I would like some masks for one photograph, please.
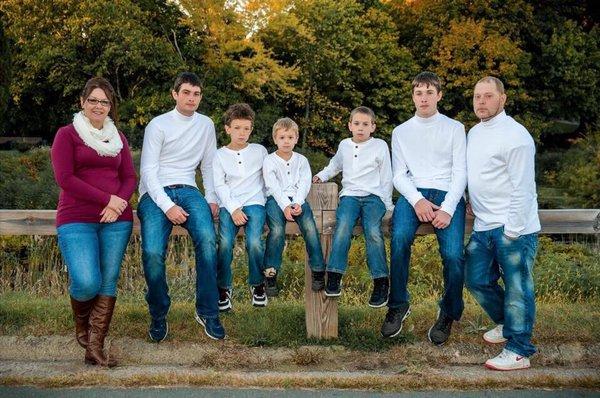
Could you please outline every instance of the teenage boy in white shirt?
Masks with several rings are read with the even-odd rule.
[[[342,171],[343,175],[339,206],[336,212],[336,223],[327,270],[327,280],[324,294],[329,297],[337,297],[341,295],[341,279],[346,270],[353,228],[360,216],[365,237],[367,263],[374,282],[373,290],[368,305],[374,308],[384,307],[387,302],[389,288],[388,269],[381,224],[386,211],[393,209],[391,197],[393,189],[391,163],[388,145],[385,141],[370,136],[376,128],[374,112],[370,108],[362,106],[351,111],[348,127],[353,137],[341,140],[336,153],[327,166],[312,179],[316,183],[329,180]]]
[[[194,244],[196,275],[196,319],[204,328],[207,335],[214,339],[224,339],[225,331],[220,322],[217,304],[218,294],[216,280],[216,239],[213,222],[219,210],[213,184],[212,162],[216,149],[216,139],[214,125],[210,118],[196,112],[202,97],[201,81],[194,73],[184,72],[176,78],[172,94],[176,104],[174,109],[151,120],[145,131],[141,157],[140,199],[137,210],[141,225],[143,273],[147,284],[146,299],[152,320],[149,331],[150,338],[157,342],[164,340],[168,333],[167,316],[170,306],[165,268],[165,259],[168,239],[174,224],[186,228]],[[195,180],[196,170],[201,161],[205,197],[198,189]]]
[[[470,205],[475,217],[473,231],[466,249],[466,286],[497,326],[483,335],[485,341],[491,343],[506,343],[502,352],[485,363],[486,367],[497,370],[516,370],[530,367],[529,357],[537,351],[531,341],[532,331],[535,318],[535,302],[532,272],[538,244],[537,234],[541,228],[539,220],[535,179],[535,144],[527,129],[505,113],[504,107],[506,96],[502,82],[497,78],[488,76],[480,80],[475,86],[473,100],[474,111],[481,122],[472,128],[468,134],[467,149],[468,186]],[[501,277],[504,282],[504,289],[497,283]]]
[[[266,204],[267,222],[269,229],[266,241],[265,262],[266,290],[268,297],[276,296],[278,292],[276,281],[276,276],[281,267],[283,250],[285,242],[285,233],[286,221],[297,222],[305,242],[312,274],[312,290],[316,292],[325,289],[325,265],[320,240],[311,207],[306,198],[311,188],[312,172],[307,158],[293,150],[299,138],[298,126],[291,118],[280,118],[273,126],[273,139],[278,149],[266,157],[263,164],[263,175],[268,196]]]
[[[432,72],[422,72],[412,80],[412,97],[416,110],[415,116],[394,129],[392,136],[392,159],[394,175],[394,185],[401,195],[396,203],[392,220],[390,277],[391,281],[389,309],[380,332],[385,337],[393,337],[400,333],[403,321],[410,314],[409,297],[407,287],[412,244],[418,227],[422,223],[431,223],[436,234],[443,265],[444,292],[439,304],[437,320],[428,332],[428,338],[435,345],[444,344],[450,336],[452,323],[460,319],[463,311],[464,258],[465,202],[463,198],[466,185],[466,141],[464,125],[439,113],[437,106],[442,97],[440,79]]]
[[[248,279],[252,292],[252,305],[262,307],[267,305],[263,272],[264,246],[261,238],[265,222],[265,202],[264,183],[262,173],[262,164],[268,152],[262,145],[247,142],[252,132],[255,114],[248,104],[235,104],[230,106],[224,115],[225,132],[230,136],[230,143],[217,151],[213,163],[213,170],[215,189],[220,203],[217,263],[217,284],[219,291],[219,311],[226,311],[232,308],[231,300],[232,278],[231,266],[236,236],[241,225],[245,227],[245,241],[248,258],[249,275]]]

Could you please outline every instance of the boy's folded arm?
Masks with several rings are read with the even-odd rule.
[[[421,199],[423,199],[423,195],[419,192],[414,184],[408,176],[409,169],[403,156],[402,155],[399,139],[399,135],[393,132],[392,141],[392,159],[393,181],[393,185],[400,194],[414,207],[417,202]]]
[[[301,162],[299,170],[299,184],[298,189],[294,198],[294,202],[301,206],[304,204],[312,186],[312,173],[309,162],[305,157]]]
[[[292,203],[287,196],[283,193],[283,189],[281,183],[277,177],[275,166],[268,157],[266,158],[263,163],[262,173],[265,186],[267,193],[271,195],[275,200],[281,209],[283,210]]]
[[[465,190],[467,183],[466,154],[466,136],[464,126],[461,125],[459,129],[455,133],[453,140],[453,158],[451,182],[447,193],[444,200],[441,204],[441,210],[452,216],[460,200],[464,195]]]

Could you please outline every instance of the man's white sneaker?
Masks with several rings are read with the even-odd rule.
[[[514,370],[525,369],[530,367],[530,362],[529,358],[519,355],[507,349],[503,349],[503,351],[497,356],[493,358],[486,361],[485,366],[490,369],[496,370],[507,371]]]
[[[499,323],[496,327],[490,330],[483,334],[483,339],[487,342],[493,344],[497,344],[506,342],[506,338],[503,337],[503,325]]]

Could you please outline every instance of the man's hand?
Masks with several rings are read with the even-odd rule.
[[[470,203],[467,203],[466,206],[466,213],[469,215],[474,217],[475,216],[473,212],[472,207]]]
[[[313,183],[322,183],[322,180],[316,175],[315,175],[312,180]]]
[[[239,208],[233,212],[231,216],[234,223],[238,227],[246,224],[248,220],[248,219],[247,215],[243,212],[241,208]]]
[[[214,203],[209,203],[210,208],[211,210],[212,216],[214,220],[217,220],[219,215],[219,208],[218,204]]]
[[[128,204],[129,203],[125,200],[116,195],[111,195],[108,203],[106,207],[110,208],[119,215],[121,215],[123,211],[124,211]]]
[[[288,205],[284,210],[283,212],[285,217],[287,221],[291,221],[292,222],[294,221],[293,214],[293,203],[292,205]]]
[[[179,225],[185,223],[189,214],[179,206],[175,205],[174,205],[167,211],[166,215],[169,220],[175,225]]]
[[[449,226],[452,216],[449,215],[449,214],[442,210],[438,210],[434,212],[435,216],[434,220],[432,222],[433,227],[440,229],[444,229]]]
[[[440,207],[423,198],[416,203],[414,207],[416,214],[418,218],[421,222],[430,222],[434,220],[435,216],[435,210],[438,210]]]
[[[294,203],[291,205],[292,209],[292,215],[295,216],[299,216],[302,212],[302,207],[298,203]]]
[[[119,215],[116,211],[107,206],[101,211],[100,215],[102,216],[100,222],[101,223],[110,223],[114,222],[118,219]]]

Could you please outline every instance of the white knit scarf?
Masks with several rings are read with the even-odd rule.
[[[78,134],[85,144],[96,151],[101,156],[115,157],[119,154],[123,146],[123,144],[117,129],[110,117],[107,116],[104,121],[102,130],[94,127],[86,116],[81,111],[73,115],[73,124]]]

